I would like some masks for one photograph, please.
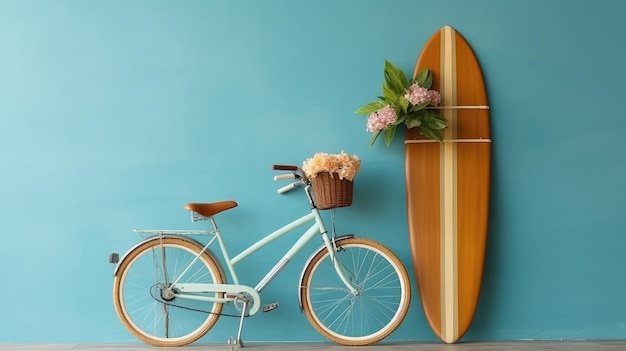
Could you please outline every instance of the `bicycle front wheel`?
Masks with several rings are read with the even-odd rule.
[[[168,292],[173,279],[181,278],[181,282],[190,283],[223,283],[223,275],[219,266],[213,255],[206,251],[200,254],[202,248],[190,240],[180,237],[156,237],[135,247],[121,262],[114,280],[113,289],[113,300],[116,312],[124,326],[135,336],[145,342],[157,346],[182,346],[196,341],[208,332],[216,323],[222,310],[223,304],[179,298]],[[216,297],[221,297],[224,293],[214,293]],[[193,261],[199,255],[198,260]]]
[[[328,251],[323,250],[316,254],[305,269],[302,286],[300,291],[304,311],[309,321],[318,332],[330,340],[343,345],[356,346],[373,344],[385,338],[398,328],[408,312],[411,298],[410,279],[404,266],[395,254],[379,243],[365,238],[347,238],[337,242],[338,250],[335,257],[344,273],[359,291],[356,295],[349,291],[338,275]]]

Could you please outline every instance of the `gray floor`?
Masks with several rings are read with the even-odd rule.
[[[350,350],[371,351],[397,350],[404,351],[413,350],[434,351],[466,351],[483,350],[516,351],[551,350],[556,351],[560,350],[577,351],[597,351],[626,350],[626,340],[622,341],[524,341],[502,342],[463,342],[454,344],[432,343],[387,343],[383,342],[372,346],[354,347],[349,347],[332,344],[308,343],[249,343],[238,351],[344,351]],[[221,351],[231,351],[231,347],[226,344],[204,344],[199,343],[177,348],[158,348],[143,344],[0,344],[0,350],[32,351],[59,350],[82,351],[134,351],[143,350],[168,351],[175,350],[179,351],[192,350]]]

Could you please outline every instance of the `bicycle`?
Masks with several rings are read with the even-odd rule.
[[[184,207],[191,212],[193,222],[207,219],[213,227],[207,230],[134,230],[139,233],[151,235],[130,249],[120,260],[118,253],[111,253],[110,262],[115,264],[113,288],[113,299],[115,310],[123,325],[136,337],[149,344],[157,346],[181,346],[195,342],[207,333],[216,323],[221,315],[240,318],[237,337],[228,341],[238,347],[244,346],[241,336],[244,318],[255,315],[261,309],[266,312],[278,307],[277,303],[261,305],[261,292],[308,242],[319,234],[324,243],[307,261],[299,280],[298,293],[300,308],[314,328],[327,339],[343,345],[355,346],[373,344],[387,337],[400,326],[408,311],[411,298],[410,279],[402,262],[392,251],[376,241],[351,235],[338,236],[333,232],[330,236],[312,194],[311,183],[300,167],[289,165],[274,165],[273,170],[290,172],[274,176],[275,180],[293,181],[277,191],[282,194],[296,188],[303,188],[311,207],[310,212],[272,232],[231,258],[215,219],[215,215],[238,206],[233,200],[208,203],[189,203]],[[281,258],[254,287],[240,283],[235,266],[261,248],[307,223],[311,224]],[[221,254],[231,280],[227,283],[225,271],[210,247],[215,244]],[[232,304],[239,314],[222,313],[225,304]],[[191,237],[195,235],[207,236],[209,241],[205,244]]]

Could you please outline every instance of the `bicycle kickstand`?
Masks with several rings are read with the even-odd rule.
[[[238,330],[237,337],[234,341],[231,336],[228,343],[232,345],[230,349],[234,351],[237,349],[244,346],[243,342],[241,338],[242,331],[244,319],[246,314],[248,303],[247,299],[244,299],[239,324]]]

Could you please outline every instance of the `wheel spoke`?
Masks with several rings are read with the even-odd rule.
[[[217,262],[209,252],[200,253],[202,249],[186,239],[165,237],[148,240],[131,251],[120,264],[119,270],[114,280],[114,303],[116,311],[125,327],[135,336],[148,343],[158,346],[180,346],[188,344],[202,337],[216,323],[223,304],[176,298],[169,288],[173,279],[177,279],[185,271],[181,281],[199,283],[223,283],[223,278]],[[194,261],[196,255],[200,255],[199,259]],[[208,311],[201,314],[197,311]]]
[[[318,331],[331,340],[346,345],[367,345],[381,340],[393,332],[400,324],[407,313],[410,301],[410,282],[406,270],[398,258],[390,251],[381,245],[371,240],[359,238],[349,238],[338,243],[341,249],[335,255],[338,265],[333,264],[327,252],[321,252],[315,256],[305,271],[303,293],[303,306],[308,319]],[[359,291],[357,295],[353,295],[336,273],[335,266],[340,267]]]

